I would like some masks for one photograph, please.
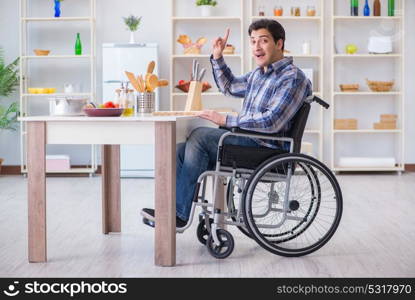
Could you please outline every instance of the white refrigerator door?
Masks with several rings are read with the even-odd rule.
[[[128,71],[137,75],[146,73],[148,63],[153,60],[157,63],[153,73],[158,75],[158,57],[157,44],[151,43],[145,44],[103,44],[103,101],[109,101],[114,99],[115,89],[120,87],[121,83],[128,81],[124,71]],[[132,145],[121,145],[121,177],[154,177],[154,145],[142,145],[138,146]],[[159,104],[159,99],[157,89],[156,91],[156,110],[158,110]]]

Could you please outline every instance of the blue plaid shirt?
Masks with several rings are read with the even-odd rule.
[[[288,132],[292,125],[290,121],[301,106],[306,98],[312,94],[312,89],[311,82],[307,79],[305,75],[298,67],[294,66],[292,57],[286,57],[268,66],[266,73],[260,67],[242,76],[238,77],[234,76],[222,57],[216,60],[211,57],[214,78],[220,91],[226,95],[241,98],[245,98],[241,112],[236,116],[228,115],[226,121],[226,127],[237,127],[262,133],[281,133]],[[282,148],[289,151],[289,142],[282,145],[278,142],[269,140],[255,140],[261,145],[272,148]]]

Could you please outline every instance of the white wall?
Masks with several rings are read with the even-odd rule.
[[[169,78],[169,64],[171,29],[170,23],[171,1],[167,0],[154,0],[150,1],[140,0],[97,0],[97,89],[98,97],[101,97],[101,84],[102,56],[100,45],[107,42],[127,42],[130,34],[125,29],[121,18],[130,14],[143,16],[142,25],[136,34],[136,41],[155,42],[159,44],[159,71],[162,77]],[[406,143],[405,147],[406,163],[415,163],[415,119],[414,115],[415,109],[415,87],[413,83],[415,76],[415,1],[407,0],[406,5],[407,10],[406,15],[406,89],[405,93],[406,101]],[[19,13],[18,0],[0,0],[0,46],[5,49],[6,63],[10,61],[19,55]],[[20,165],[19,144],[19,132],[0,131],[0,157],[5,158],[5,165]],[[88,163],[89,157],[87,149],[71,149],[72,164],[83,164]],[[56,39],[62,38],[62,44],[72,45],[73,33],[77,30],[73,28],[69,30],[62,29],[61,35],[52,36]],[[51,0],[30,0],[40,5],[35,9],[44,12],[51,12]],[[169,101],[168,89],[162,89],[161,96],[161,109],[168,109]],[[325,160],[329,162],[329,144],[325,142]],[[58,75],[53,77],[57,80],[66,80],[64,74],[56,70]],[[42,36],[34,36],[31,42],[35,44],[42,42]],[[329,113],[325,113],[325,129],[329,129]],[[70,0],[73,4],[82,8],[82,0]],[[63,14],[67,11],[65,5],[69,6],[68,1],[64,1],[62,5]],[[18,102],[18,93],[10,98]],[[36,75],[39,81],[43,80],[40,73]],[[327,13],[326,25],[331,24]],[[80,78],[87,80],[88,76],[84,74]],[[325,134],[325,141],[329,141],[329,135]],[[223,6],[226,0],[220,0]],[[325,49],[330,49],[328,42]],[[329,69],[325,69],[329,77]],[[189,0],[190,5],[195,1]]]

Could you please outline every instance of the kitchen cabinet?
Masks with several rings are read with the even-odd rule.
[[[86,98],[90,101],[95,101],[96,95],[96,51],[95,47],[96,5],[96,0],[80,1],[65,1],[61,6],[62,13],[61,17],[53,17],[53,1],[36,1],[20,0],[20,116],[24,117],[47,114],[49,110],[48,98],[55,97],[79,97]],[[88,173],[92,175],[97,169],[97,161],[95,145],[84,146],[76,145],[65,146],[55,145],[47,148],[48,154],[70,154],[80,153],[87,154],[89,158],[84,167],[59,170],[47,170],[48,173]],[[20,121],[21,173],[27,174],[27,125],[25,121]],[[75,55],[74,46],[77,32],[81,32],[81,37],[83,49],[82,55]],[[44,87],[57,89],[54,93],[48,94],[39,93],[35,94],[29,93],[29,88]],[[51,50],[48,56],[37,56],[32,51],[37,48]],[[73,83],[69,92],[64,90],[64,83]]]
[[[359,3],[359,16],[350,16],[350,1],[332,0],[331,29],[331,80],[332,84],[331,93],[331,166],[334,171],[395,171],[400,172],[404,170],[404,147],[405,125],[404,114],[405,108],[404,89],[404,72],[405,62],[404,49],[405,37],[404,33],[405,23],[405,0],[395,1],[395,16],[388,16],[388,1],[382,1],[381,16],[362,16],[363,2]],[[343,130],[334,128],[334,120],[343,118],[356,118],[358,123],[357,130]],[[397,116],[395,129],[376,129],[375,123],[385,114]],[[394,82],[392,89],[388,91],[372,91],[367,84],[366,79],[374,81]],[[391,45],[378,45],[374,50],[379,52],[375,54],[369,52],[369,41],[372,36],[378,37],[391,37]],[[343,91],[339,88],[340,84],[359,84],[358,91]],[[358,51],[353,54],[348,54],[347,49],[351,43]],[[390,48],[392,46],[392,52],[382,53],[382,49]]]
[[[212,41],[217,37],[225,34],[226,29],[230,27],[231,33],[227,44],[232,44],[235,48],[234,54],[230,54],[224,55],[226,62],[231,68],[235,75],[244,74],[244,46],[245,36],[243,20],[244,14],[244,0],[234,0],[218,1],[218,5],[213,8],[213,16],[203,17],[194,1],[182,0],[172,0],[171,24],[172,28],[171,46],[172,52],[170,60],[170,110],[184,110],[187,97],[187,93],[175,88],[179,80],[190,80],[193,59],[197,59],[200,63],[202,67],[208,69],[203,80],[208,81],[212,87],[207,91],[202,93],[202,105],[204,109],[216,109],[226,111],[239,111],[242,105],[243,99],[225,97],[217,88],[212,75],[210,63],[210,58]],[[199,54],[185,54],[182,45],[177,42],[179,35],[188,35],[193,42],[202,37],[208,38],[201,50]]]
[[[324,0],[312,0],[305,2],[286,0],[282,0],[275,3],[271,1],[257,0],[250,0],[251,23],[252,22],[262,18],[274,19],[281,23],[286,32],[285,50],[288,50],[284,55],[293,57],[294,64],[304,71],[313,84],[313,94],[325,100],[324,87],[325,83],[324,68],[324,59],[325,55],[324,50],[324,13],[325,11]],[[321,160],[323,159],[323,141],[324,137],[323,120],[323,113],[329,113],[321,105],[312,105],[310,113],[303,138],[303,142],[307,143],[308,147],[307,153]],[[255,68],[253,58],[250,58],[250,69]],[[291,8],[298,13],[296,17],[291,14]],[[306,147],[306,143],[302,146]],[[310,143],[312,146],[310,150]]]

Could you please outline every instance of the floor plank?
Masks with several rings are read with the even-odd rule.
[[[0,176],[0,273],[0,277],[415,277],[415,271],[415,213],[414,173],[405,173],[400,176],[394,174],[380,175],[341,175],[337,177],[343,189],[344,207],[343,219],[338,230],[330,242],[317,252],[302,258],[285,258],[274,255],[261,248],[253,241],[240,234],[236,228],[227,226],[234,236],[236,244],[233,254],[225,260],[217,260],[210,256],[205,248],[198,242],[195,234],[196,222],[184,233],[177,236],[177,266],[172,268],[154,266],[154,230],[142,224],[138,211],[144,207],[153,207],[154,181],[150,179],[121,179],[122,209],[122,233],[105,235],[101,233],[101,178],[47,178],[48,254],[48,263],[28,264],[27,259],[27,180],[21,176]]]

